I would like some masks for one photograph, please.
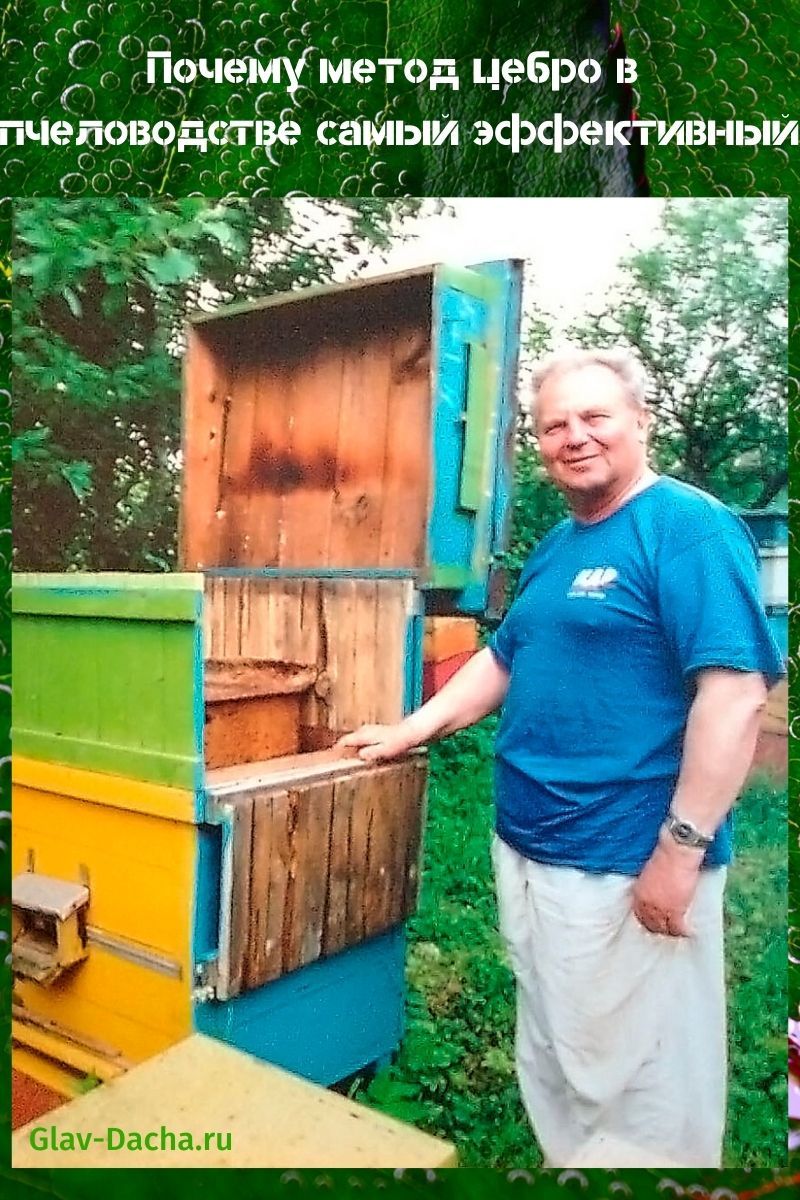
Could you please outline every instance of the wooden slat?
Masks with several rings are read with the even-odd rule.
[[[383,566],[420,566],[424,564],[431,469],[431,424],[430,339],[428,330],[402,329],[395,334],[391,348],[391,383],[389,394],[383,489],[383,518],[380,535],[379,564]]]
[[[252,818],[252,846],[250,870],[250,890],[246,960],[243,983],[250,990],[266,982],[268,975],[268,960],[270,952],[268,945],[269,895],[270,879],[275,869],[273,865],[273,796],[269,793],[257,793],[253,795]],[[280,935],[277,939],[278,952],[276,962],[280,963]]]
[[[322,941],[322,952],[326,955],[335,953],[347,946],[347,906],[352,867],[350,848],[350,832],[353,808],[358,788],[357,778],[350,777],[334,783],[328,878],[327,912]]]
[[[281,757],[299,751],[300,699],[298,695],[284,694],[252,697],[238,700],[224,700],[206,705],[205,742],[205,762],[208,771]]]
[[[287,896],[292,868],[291,823],[292,806],[289,791],[282,791],[272,795],[271,812],[271,849],[268,894],[266,909],[266,932],[263,962],[263,982],[277,978],[284,972],[285,931],[288,927],[286,912]]]
[[[231,938],[231,995],[237,986],[250,989],[386,930],[413,911],[417,895],[419,850],[425,781],[425,762],[407,761],[368,769],[336,780],[328,778],[285,790],[250,791],[245,804],[236,803],[235,871],[245,873],[247,880],[236,879]],[[246,863],[242,857],[249,844],[251,857]],[[235,906],[246,905],[244,917]]]
[[[229,413],[220,474],[219,508],[223,513],[219,546],[219,559],[222,564],[233,566],[251,562],[252,517],[251,506],[253,487],[253,458],[258,382],[255,367],[238,361],[229,375]]]
[[[301,693],[312,685],[316,677],[314,668],[298,666],[290,662],[276,662],[242,658],[232,662],[216,660],[206,662],[204,694],[207,703],[256,697]]]
[[[223,363],[197,331],[190,329],[185,360],[183,438],[184,465],[180,529],[180,563],[183,570],[211,565],[216,561],[219,526],[215,516],[217,505],[227,388]]]
[[[343,350],[339,343],[328,341],[316,344],[309,340],[303,358],[293,363],[291,369],[291,419],[288,439],[285,449],[289,474],[283,500],[280,565],[309,567],[329,565],[331,561],[328,550],[337,473],[337,438],[340,422],[343,369]]]
[[[288,441],[292,402],[290,377],[284,364],[273,362],[260,362],[257,369],[257,403],[255,408],[251,460],[251,491],[248,509],[249,533],[248,556],[232,565],[263,566],[281,566],[281,544],[283,521],[285,458]]]
[[[387,442],[387,404],[390,381],[390,364],[388,347],[382,339],[372,338],[365,342],[346,346],[339,401],[339,421],[335,479],[328,559],[331,564],[350,566],[375,566],[378,561],[382,510],[384,505],[383,486],[384,461]]]
[[[237,799],[232,818],[232,884],[230,900],[230,925],[228,989],[230,995],[236,995],[242,990],[247,976],[246,966],[249,932],[250,880],[252,853],[253,804],[251,796]]]
[[[318,960],[322,953],[324,925],[327,919],[330,837],[334,784],[327,783],[314,785],[303,798],[306,817],[305,859],[303,871],[304,877],[304,913],[300,942],[300,966]]]

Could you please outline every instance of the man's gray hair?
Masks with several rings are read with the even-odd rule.
[[[624,349],[570,349],[553,354],[534,368],[533,383],[533,397],[534,411],[538,394],[546,380],[592,366],[603,366],[617,375],[631,404],[640,409],[648,410],[646,395],[647,380],[642,366],[634,356]]]

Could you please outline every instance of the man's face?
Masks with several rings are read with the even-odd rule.
[[[612,370],[601,365],[589,365],[549,377],[538,393],[536,408],[536,431],[543,462],[552,480],[562,491],[578,500],[596,500],[622,492],[640,476],[646,465],[647,414],[631,403],[619,378]]]

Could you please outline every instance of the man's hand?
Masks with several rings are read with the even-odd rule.
[[[365,725],[341,738],[334,748],[358,747],[358,757],[367,762],[375,762],[393,759],[403,756],[418,744],[403,723],[388,725]]]
[[[682,847],[664,840],[670,836],[662,832],[660,840],[637,880],[632,893],[633,913],[642,925],[652,932],[672,936],[690,936],[691,932],[686,915],[696,892],[704,851],[688,847]]]

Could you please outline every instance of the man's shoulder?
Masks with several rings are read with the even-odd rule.
[[[716,497],[693,485],[669,476],[661,476],[650,490],[649,517],[653,524],[653,532],[672,554],[710,538],[717,537],[751,540],[746,525],[729,507]]]

